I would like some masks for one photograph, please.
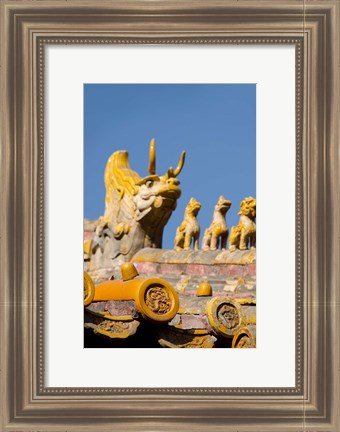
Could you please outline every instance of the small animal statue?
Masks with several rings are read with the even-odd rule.
[[[231,201],[227,200],[222,196],[220,196],[218,201],[215,206],[211,225],[206,229],[203,239],[202,245],[202,249],[206,251],[209,250],[215,250],[219,248],[226,249],[228,234],[229,231],[225,220],[226,214],[232,205]]]
[[[177,229],[175,238],[174,242],[174,246],[176,251],[185,250],[189,250],[193,239],[194,245],[194,250],[198,250],[199,246],[200,227],[198,223],[196,218],[201,207],[201,205],[195,198],[191,198],[186,208],[183,221],[181,225]]]
[[[255,249],[256,245],[256,226],[255,222],[256,214],[256,199],[252,197],[247,197],[241,202],[239,214],[240,216],[239,225],[232,227],[230,236],[229,245],[229,250],[233,252],[237,248],[241,250],[247,250],[249,245],[251,249]]]

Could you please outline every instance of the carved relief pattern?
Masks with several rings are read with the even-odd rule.
[[[233,329],[239,325],[240,319],[239,314],[237,310],[233,305],[229,304],[223,304],[218,308],[217,315],[218,319],[222,325],[228,329]]]
[[[101,317],[90,314],[86,315],[87,322],[85,322],[85,328],[90,329],[96,334],[98,333],[111,339],[125,339],[135,334],[139,326],[139,322],[135,320],[127,322],[121,321],[112,321],[111,319],[103,320],[102,322]]]
[[[98,325],[98,329],[99,328],[105,331],[111,331],[109,332],[120,333],[129,330],[130,326],[130,323],[121,322],[119,321],[117,322],[109,320],[105,320]]]
[[[167,291],[164,287],[154,286],[146,290],[145,297],[145,302],[147,307],[157,314],[162,315],[170,311],[172,303]]]

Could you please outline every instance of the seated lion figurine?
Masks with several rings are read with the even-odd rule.
[[[206,251],[209,250],[214,250],[218,249],[220,242],[220,249],[226,249],[227,240],[228,236],[228,229],[225,218],[226,214],[230,208],[232,203],[228,200],[221,196],[215,206],[211,225],[205,231],[202,244],[202,249]]]
[[[234,252],[236,248],[242,250],[247,250],[249,245],[251,249],[255,249],[256,245],[256,226],[255,222],[256,214],[256,199],[252,197],[247,197],[241,202],[239,211],[240,219],[238,226],[232,227],[230,235],[229,246],[229,250]]]
[[[195,198],[191,198],[185,210],[184,218],[182,223],[177,229],[175,238],[174,243],[174,247],[176,251],[185,250],[189,250],[193,239],[194,245],[194,249],[198,251],[199,244],[200,227],[198,223],[196,218],[199,211],[201,207],[201,205]]]

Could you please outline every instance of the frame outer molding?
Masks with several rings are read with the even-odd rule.
[[[215,431],[306,431],[339,432],[340,349],[339,240],[339,133],[340,4],[338,0],[282,0],[252,1],[214,0],[208,4],[204,1],[83,1],[71,0],[66,3],[58,0],[24,1],[2,1],[1,6],[1,161],[1,229],[1,331],[1,431],[75,431],[154,430],[165,431],[205,429]],[[273,391],[266,394],[247,393],[241,390],[236,394],[201,394],[193,390],[190,394],[169,391],[158,394],[145,394],[138,392],[109,394],[99,391],[74,389],[49,394],[40,390],[38,369],[41,353],[38,346],[39,330],[38,310],[43,305],[36,285],[44,272],[39,263],[43,253],[43,237],[39,240],[39,228],[43,223],[43,186],[39,175],[43,169],[43,153],[39,154],[38,140],[44,135],[36,118],[44,105],[38,99],[38,39],[42,37],[72,37],[75,33],[79,37],[163,37],[234,37],[301,38],[304,47],[303,114],[303,248],[304,314],[303,341],[303,393],[287,394]]]
[[[340,430],[339,417],[339,392],[340,386],[339,363],[339,272],[336,270],[339,264],[339,221],[336,214],[339,207],[339,103],[340,99],[339,82],[339,13],[340,2],[310,2],[306,3],[304,31],[307,45],[305,62],[308,75],[305,84],[305,122],[306,158],[308,165],[305,189],[311,190],[306,199],[308,219],[308,229],[306,237],[306,249],[309,256],[305,270],[305,279],[306,293],[304,301],[306,322],[305,327],[305,398],[304,403],[306,430],[323,430],[328,422],[329,429]]]

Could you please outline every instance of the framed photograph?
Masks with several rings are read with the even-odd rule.
[[[89,83],[84,85],[84,269],[86,276],[84,347],[99,348],[211,348],[256,347],[256,84],[190,84],[119,84]],[[165,63],[175,63],[178,55],[186,53],[195,71],[203,53],[198,49],[164,50],[143,48],[144,64],[161,63],[162,70],[144,73],[139,69],[136,79],[164,78]],[[117,59],[117,53],[109,48],[104,50],[104,59]],[[234,53],[227,49],[218,50],[218,55],[230,58]],[[177,152],[179,160],[164,164]],[[294,207],[294,194],[291,194],[292,211]],[[190,67],[182,61],[183,70]],[[167,58],[160,62],[162,52]],[[242,49],[238,55],[246,57]],[[289,75],[294,78],[294,67]],[[54,55],[52,46],[49,57]],[[292,115],[291,133],[294,128]],[[136,56],[132,50],[130,59]],[[294,59],[292,48],[290,58]]]
[[[339,1],[333,0],[263,2],[205,1],[110,1],[4,1],[1,5],[1,170],[2,174],[1,240],[1,431],[158,430],[339,431],[339,378],[339,226],[336,213],[339,206],[339,38]],[[145,293],[146,306],[137,302],[136,319],[112,313],[114,302],[132,299],[124,297],[131,273],[138,270],[141,278],[157,277],[182,306],[166,321],[167,331],[148,323],[164,319],[163,303],[148,317],[151,301]],[[190,315],[186,301],[206,303],[208,284],[217,274],[207,256],[223,265],[213,281],[213,300],[220,289],[235,310],[256,307],[242,342],[199,312]],[[256,245],[250,238],[244,249],[232,236],[216,252],[209,228],[215,205],[231,203],[229,228],[237,226],[245,197],[256,198]],[[164,180],[172,192],[161,193],[152,204],[152,224],[161,208],[168,211],[160,231],[142,231],[146,208],[143,191]],[[246,268],[256,272],[256,296],[253,292],[254,275],[244,275],[240,289],[232,285],[240,275],[224,274],[226,263],[236,273],[239,265],[226,260],[235,253],[253,255]],[[191,246],[179,237],[189,211],[200,203],[201,238],[193,236]],[[84,342],[83,269],[97,285],[95,295],[85,307],[85,328],[92,333]],[[126,287],[120,297],[100,297],[100,283],[120,284],[123,278]],[[128,334],[120,345],[98,345],[94,334],[117,340],[117,321]],[[111,270],[112,259],[130,264],[119,272]],[[124,346],[139,325],[140,342]],[[158,347],[193,348],[195,344],[215,349],[154,349]],[[131,202],[136,219],[124,218]],[[189,331],[189,339],[168,334]],[[186,279],[189,266],[194,275],[191,282]],[[111,207],[110,196],[118,197]],[[131,201],[125,199],[131,187]],[[107,195],[111,183],[115,191]]]

